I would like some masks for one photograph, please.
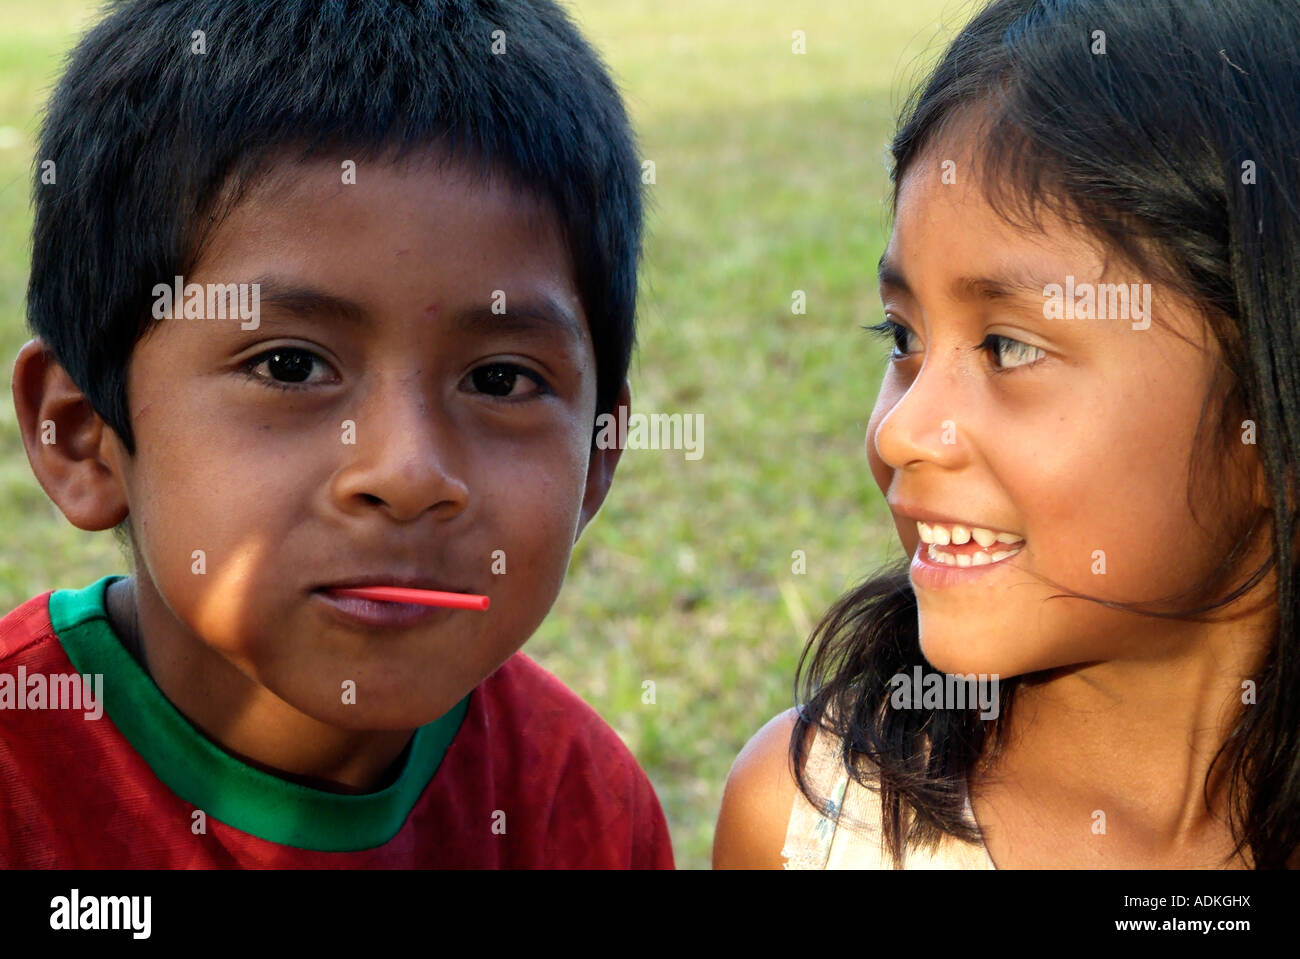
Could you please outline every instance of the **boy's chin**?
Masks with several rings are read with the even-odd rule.
[[[437,701],[409,699],[396,701],[363,703],[341,703],[336,700],[323,704],[294,697],[282,697],[298,711],[326,725],[351,732],[386,732],[409,731],[436,721],[455,707],[462,697]]]

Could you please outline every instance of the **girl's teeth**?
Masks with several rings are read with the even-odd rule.
[[[927,555],[930,560],[936,563],[964,568],[987,565],[999,562],[1017,554],[1021,549],[995,551],[991,554],[983,550],[977,551],[973,554],[956,554],[943,551],[937,548],[938,544],[930,543],[927,549]]]
[[[996,543],[1005,544],[1018,544],[1023,542],[1023,538],[1014,534],[978,527],[968,527],[957,523],[949,527],[937,524],[929,524],[918,521],[917,525],[920,538],[923,543],[943,546],[954,545],[965,545],[973,539],[981,548],[988,548]]]
[[[938,550],[934,544],[930,544],[927,553],[930,560],[937,563],[945,565],[956,566],[958,557],[954,554],[945,553]]]

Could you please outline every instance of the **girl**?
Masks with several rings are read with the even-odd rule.
[[[714,865],[952,867],[1080,866],[1273,868],[1300,865],[1300,663],[1296,482],[1300,431],[1300,4],[1280,0],[996,0],[964,28],[906,111],[892,145],[894,228],[879,267],[885,333],[895,346],[866,435],[867,456],[909,558],[845,595],[815,631],[798,669],[798,708],[773,719],[744,748],[729,777],[715,838]]]

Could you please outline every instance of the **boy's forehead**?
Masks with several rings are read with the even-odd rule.
[[[425,158],[362,160],[345,183],[346,161],[332,156],[307,160],[281,159],[225,212],[186,278],[202,284],[241,284],[258,287],[260,318],[252,333],[233,323],[219,339],[240,341],[278,334],[289,335],[304,322],[377,334],[388,327],[411,334],[429,322],[461,335],[495,332],[567,341],[583,353],[594,348],[585,307],[575,281],[571,255],[556,219],[548,219],[543,205],[500,175],[490,176],[461,164]]]
[[[583,353],[593,349],[590,326],[560,223],[539,200],[506,177],[439,156],[360,158],[354,165],[335,155],[309,158],[280,157],[242,193],[232,193],[222,214],[212,225],[185,282],[258,285],[261,321],[252,334],[233,324],[224,338],[246,339],[289,331],[305,321],[377,333],[392,320],[402,329],[428,322],[466,334],[495,331],[566,340]]]
[[[376,155],[341,150],[305,157],[284,151],[265,161],[251,189],[246,190],[240,200],[274,204],[313,203],[345,198],[349,192],[367,195],[378,193],[399,194],[408,201],[390,212],[417,210],[420,198],[432,195],[462,198],[467,204],[509,212],[532,226],[559,229],[559,219],[549,200],[537,191],[528,188],[508,172],[464,156],[456,156],[440,148],[430,147],[399,154],[392,150]]]
[[[205,260],[226,259],[243,248],[295,248],[300,255],[318,249],[321,259],[344,243],[350,257],[369,257],[383,251],[397,259],[425,253],[469,259],[487,252],[494,269],[517,278],[530,267],[545,268],[576,299],[577,287],[573,255],[560,220],[549,202],[504,173],[431,150],[406,155],[350,158],[344,153],[302,159],[288,154],[274,159],[243,189],[233,184],[220,214],[211,221],[202,249]]]

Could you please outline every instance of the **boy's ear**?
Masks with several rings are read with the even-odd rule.
[[[106,426],[41,339],[33,339],[20,348],[13,371],[12,392],[19,427],[30,464],[41,487],[74,526],[84,530],[96,531],[115,527],[129,512],[124,488],[115,466],[114,454],[121,446],[114,432]]]
[[[622,453],[621,446],[616,442],[611,448],[603,449],[593,441],[579,523],[575,537],[575,541],[599,510],[610,488],[615,470]],[[620,415],[620,408],[630,410],[630,385],[625,381],[619,394],[612,412],[616,422],[625,421],[626,414]]]

